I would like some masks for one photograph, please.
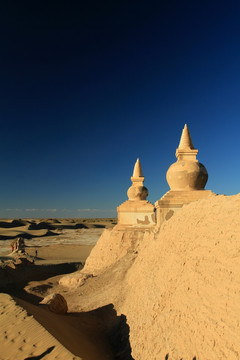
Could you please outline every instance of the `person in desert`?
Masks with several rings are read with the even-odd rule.
[[[12,252],[16,252],[17,250],[17,241],[15,238],[11,243],[10,245],[11,247]]]
[[[25,253],[25,244],[24,239],[20,237],[21,238],[18,238],[12,241],[10,245],[11,247],[12,252],[21,252]]]

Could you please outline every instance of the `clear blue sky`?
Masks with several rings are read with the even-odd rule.
[[[0,217],[103,217],[116,216],[116,207],[127,199],[126,191],[131,184],[130,178],[136,158],[140,158],[150,201],[155,202],[169,189],[166,180],[166,171],[175,160],[175,153],[184,123],[188,124],[194,145],[199,151],[197,159],[207,167],[209,178],[206,188],[218,193],[235,194],[240,192],[240,162],[239,158],[240,130],[240,1],[178,1],[105,0],[95,1],[1,1],[0,8],[1,45],[0,66],[0,111],[1,129],[0,154]]]

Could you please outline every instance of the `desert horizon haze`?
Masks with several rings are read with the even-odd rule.
[[[0,218],[57,217],[113,217],[118,204],[126,200],[126,190],[131,184],[132,165],[140,157],[145,177],[145,183],[150,192],[149,201],[153,202],[169,190],[165,177],[167,168],[174,160],[174,153],[179,141],[179,133],[187,122],[196,147],[201,149],[201,159],[209,172],[208,188],[217,193],[236,194],[239,190],[240,169],[238,165],[239,161],[240,103],[239,99],[240,87],[239,63],[240,59],[240,5],[237,1],[165,2],[141,1],[135,2],[126,1],[116,2],[103,1],[79,2],[23,2],[13,1],[0,3],[0,24],[2,32],[0,65],[1,71],[0,102],[1,135]]]

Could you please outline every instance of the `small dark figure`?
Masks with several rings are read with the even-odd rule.
[[[39,251],[35,250],[35,258],[39,257],[38,256],[38,252]]]

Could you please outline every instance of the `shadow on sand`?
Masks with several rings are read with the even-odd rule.
[[[88,312],[72,313],[68,313],[65,315],[61,315],[50,312],[44,305],[35,305],[18,298],[13,299],[31,315],[51,334],[66,348],[73,354],[81,357],[85,360],[134,360],[131,355],[131,347],[129,341],[129,326],[127,325],[126,316],[122,315],[118,317],[112,303],[97,309]],[[38,357],[26,358],[29,359],[38,359]]]
[[[46,351],[41,354],[37,356],[28,357],[23,360],[38,360],[42,359],[46,355],[52,352],[52,350],[56,347],[54,346],[50,347],[46,350]]]
[[[169,356],[169,354],[166,354],[166,355],[164,360],[168,360]],[[192,360],[197,360],[196,356],[194,356]],[[180,360],[185,360],[182,358],[180,358]]]

